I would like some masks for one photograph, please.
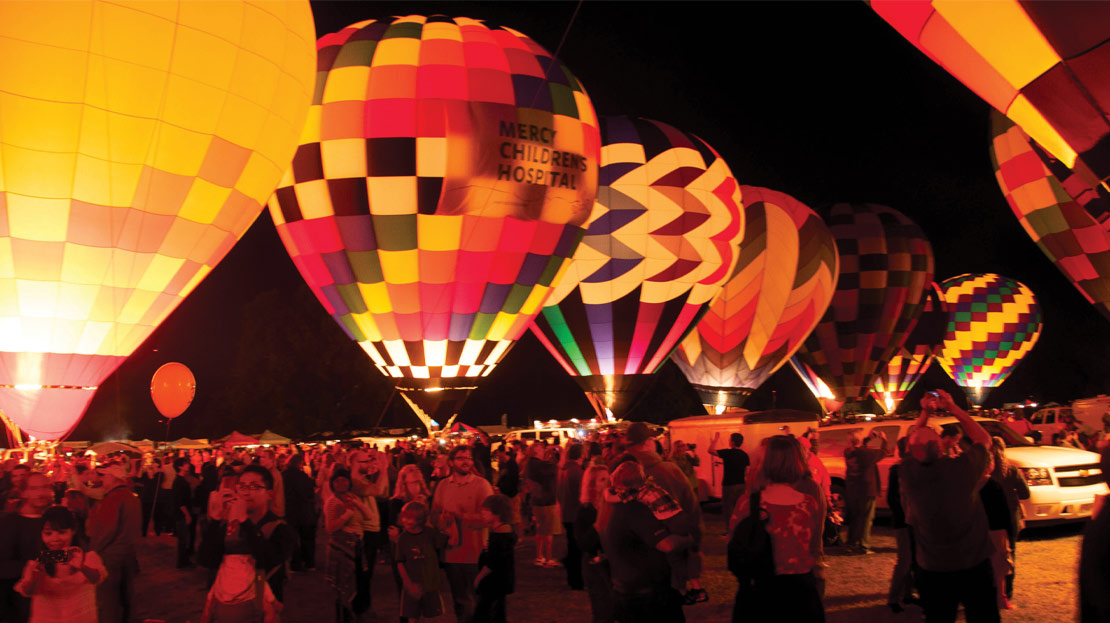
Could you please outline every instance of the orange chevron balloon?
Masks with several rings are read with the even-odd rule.
[[[738,249],[739,257],[735,271],[705,315],[672,355],[673,359],[702,398],[704,404],[720,412],[729,407],[737,407],[790,358],[820,320],[832,299],[838,274],[838,255],[832,234],[815,212],[789,195],[764,188],[741,185],[745,214],[745,236]]]

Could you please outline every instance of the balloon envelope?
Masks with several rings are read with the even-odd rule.
[[[997,181],[1014,213],[1027,233],[1054,264],[1103,315],[1110,320],[1110,235],[1102,224],[1110,215],[1110,195],[1104,186],[1090,184],[1040,148],[1017,126],[997,113],[993,113],[991,155]]]
[[[889,415],[894,413],[906,395],[926,371],[940,349],[946,334],[949,320],[948,309],[938,285],[934,281],[926,291],[923,311],[914,328],[900,349],[878,373],[872,394]]]
[[[586,92],[566,67],[524,34],[505,28],[492,28],[469,18],[409,16],[354,24],[318,40],[318,83],[308,122],[294,160],[269,207],[279,234],[295,265],[326,310],[397,387],[434,410],[450,392],[421,392],[473,385],[477,378],[489,374],[539,311],[555,279],[580,238],[596,194],[599,139],[595,113]]]
[[[879,371],[898,351],[913,328],[923,308],[923,295],[933,277],[934,261],[931,245],[918,226],[898,211],[876,204],[836,204],[826,211],[825,221],[836,241],[840,262],[839,276],[833,300],[822,319],[797,352],[795,368],[820,400],[847,401],[865,399]]]
[[[982,403],[990,389],[1003,383],[1038,340],[1043,326],[1042,311],[1032,291],[1023,284],[999,274],[963,274],[941,282],[943,297],[949,307],[948,329],[938,359],[944,369],[978,406]]]
[[[575,377],[603,417],[608,409],[621,417],[679,342],[700,317],[731,274],[737,260],[736,245],[743,237],[743,215],[740,188],[724,160],[701,139],[654,120],[610,117],[601,121],[603,150],[597,203],[586,233],[564,277],[531,329],[568,373]]]
[[[999,111],[1014,121],[1048,151],[1092,185],[1105,183],[1110,174],[1110,4],[1102,2],[1033,2],[1025,0],[1003,0],[988,2],[870,0],[871,7],[902,35]]]
[[[156,407],[162,415],[170,419],[180,416],[188,407],[194,398],[196,386],[195,378],[189,368],[183,364],[175,362],[170,362],[160,367],[152,377],[151,386],[151,396]]]
[[[808,207],[786,194],[758,187],[741,186],[745,218],[745,235],[738,248],[738,261],[733,275],[710,305],[709,310],[671,356],[707,406],[736,407],[789,359],[821,319],[833,296],[838,272],[838,258],[834,239],[820,217]]]
[[[312,95],[314,26],[308,2],[37,2],[0,2],[0,107],[3,111],[0,127],[0,350],[0,408],[26,432],[41,439],[59,439],[75,426],[98,385],[131,354],[228,252],[256,218],[292,154]]]

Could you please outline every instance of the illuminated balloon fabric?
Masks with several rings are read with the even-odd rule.
[[[176,362],[171,362],[160,366],[151,379],[151,392],[152,400],[160,413],[167,418],[173,419],[181,415],[191,403],[195,395],[196,384],[195,379],[190,369],[183,364]]]
[[[833,296],[838,270],[835,240],[822,220],[809,208],[786,194],[757,187],[741,186],[745,217],[744,240],[739,244],[738,261],[732,277],[711,304],[708,311],[671,355],[706,404],[737,406],[789,359],[821,318]]]
[[[292,156],[312,94],[314,26],[308,2],[65,2],[0,2],[0,225],[0,408],[29,434],[42,439],[59,439],[75,426],[97,387],[222,259],[255,219]]]
[[[1027,0],[1003,0],[994,2],[869,0],[873,9],[911,42],[995,108],[1008,116],[1049,152],[1094,186],[1110,177],[1110,4],[1099,2],[1031,2]]]
[[[938,360],[948,374],[978,403],[985,394],[980,394],[977,401],[974,391],[999,386],[1037,342],[1043,325],[1041,308],[1032,291],[1020,282],[995,274],[966,274],[941,282],[944,298],[949,308],[950,318],[947,333]]]
[[[737,259],[736,248],[743,235],[743,216],[740,190],[725,161],[702,140],[657,121],[620,117],[602,118],[602,159],[597,203],[585,236],[556,292],[533,325],[533,332],[588,393],[605,393],[604,406],[617,411],[628,405],[616,404],[630,398],[642,381],[633,376],[654,373],[695,323],[732,272]]]
[[[896,354],[913,328],[923,308],[923,295],[933,277],[934,261],[931,245],[919,227],[901,213],[888,207],[871,204],[836,204],[825,213],[825,222],[836,240],[839,257],[839,275],[833,299],[824,316],[794,357],[805,366],[795,366],[802,374],[806,371],[819,378],[805,379],[813,387],[819,387],[822,379],[833,395],[817,397],[848,401],[865,399],[881,367]]]
[[[600,142],[592,103],[569,71],[528,37],[506,28],[491,28],[468,18],[407,16],[387,21],[364,21],[319,39],[317,91],[300,147],[270,206],[277,229],[295,264],[326,310],[366,351],[382,374],[411,383],[440,387],[443,379],[486,376],[538,312],[553,281],[579,240],[595,196]]]
[[[933,282],[925,293],[925,304],[920,318],[898,353],[894,355],[886,365],[881,367],[874,384],[873,395],[887,413],[894,413],[901,402],[928,368],[939,351],[947,331],[948,321],[948,310],[941,293],[939,285]]]
[[[1011,208],[1025,230],[1045,254],[1101,313],[1110,320],[1110,236],[1102,223],[1110,217],[1110,196],[1103,186],[1090,184],[1044,152],[1019,127],[995,112],[992,116],[992,138],[991,154],[997,180]]]

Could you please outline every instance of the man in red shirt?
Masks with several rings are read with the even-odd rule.
[[[444,558],[444,566],[452,592],[457,623],[472,623],[474,614],[475,602],[474,584],[478,573],[478,560],[485,543],[486,525],[482,518],[481,503],[494,492],[488,481],[474,473],[473,460],[469,446],[461,445],[451,449],[448,457],[451,475],[438,483],[433,498],[433,516],[437,521],[439,530],[450,534],[453,528],[447,524],[453,523],[458,535],[457,544],[448,546]]]

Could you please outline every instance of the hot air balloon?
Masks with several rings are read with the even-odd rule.
[[[0,2],[0,109],[0,212],[0,408],[28,434],[41,439],[59,439],[75,426],[98,386],[223,258],[257,216],[291,158],[312,94],[314,25],[308,2],[112,2],[91,0],[82,2]]]
[[[587,230],[566,274],[531,330],[586,393],[601,418],[623,417],[670,353],[702,315],[730,275],[737,260],[736,247],[743,235],[743,209],[739,187],[723,159],[701,139],[656,121],[613,116],[601,120],[602,158],[597,203]]]
[[[1103,224],[1110,216],[1110,195],[1104,186],[1091,184],[1042,150],[1018,127],[998,113],[992,113],[992,138],[991,155],[997,180],[1009,204],[1025,230],[1045,254],[1101,313],[1110,320],[1110,238]]]
[[[492,28],[468,18],[410,16],[360,22],[318,40],[318,85],[300,147],[270,206],[277,230],[294,263],[328,313],[364,349],[381,372],[392,379],[426,426],[449,419],[478,379],[489,374],[542,307],[551,286],[580,239],[596,193],[600,141],[595,114],[587,94],[568,69],[527,36],[507,28]]]
[[[1022,127],[1038,143],[1090,185],[1105,184],[1110,172],[1110,5],[1099,2],[1033,2],[1022,0],[978,2],[870,0],[870,6],[902,35],[995,108]]]
[[[940,349],[947,331],[949,314],[938,284],[934,283],[924,292],[925,301],[922,313],[917,323],[898,352],[879,370],[872,393],[881,407],[889,414],[893,414],[907,394],[926,371]]]
[[[738,249],[738,261],[733,274],[704,316],[671,356],[708,407],[719,413],[741,406],[746,398],[789,359],[820,320],[832,299],[838,272],[838,259],[835,242],[824,222],[808,207],[786,194],[758,187],[741,186],[745,218],[745,233]]]
[[[949,308],[948,330],[937,358],[943,368],[965,392],[974,404],[981,405],[991,389],[1003,383],[1038,340],[1043,326],[1041,309],[1032,291],[1025,285],[1003,276],[988,273],[961,275],[941,282],[942,294]]]
[[[881,368],[897,353],[916,323],[923,308],[923,295],[933,277],[934,261],[931,245],[918,226],[898,211],[876,204],[837,204],[828,209],[825,221],[835,238],[840,262],[840,272],[832,302],[822,319],[792,360],[792,365],[828,411],[835,410],[845,401],[865,400]]]

